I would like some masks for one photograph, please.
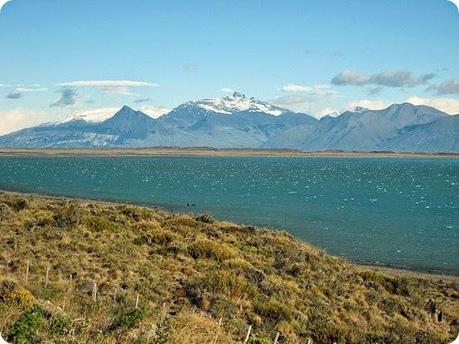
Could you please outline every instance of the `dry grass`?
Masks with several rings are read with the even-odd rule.
[[[383,272],[357,266],[331,256],[295,239],[287,233],[242,226],[209,218],[170,214],[153,209],[107,203],[57,199],[0,192],[0,332],[14,343],[213,343],[217,335],[217,343],[241,343],[249,325],[253,326],[252,344],[271,343],[276,333],[280,332],[280,343],[307,343],[310,338],[315,343],[446,343],[457,335],[459,326],[458,278],[429,278],[411,274]],[[444,316],[439,323],[425,305],[431,298]],[[91,298],[93,281],[97,282],[98,294],[96,303]],[[27,259],[30,263],[29,279],[25,281]],[[48,266],[50,270],[48,286],[45,281]],[[140,303],[135,310],[137,294]]]

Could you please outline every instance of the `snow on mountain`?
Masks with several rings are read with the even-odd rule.
[[[253,98],[248,98],[244,95],[238,92],[234,92],[232,96],[228,96],[223,98],[218,98],[204,99],[202,100],[189,102],[188,105],[197,106],[208,111],[224,114],[233,114],[239,112],[259,112],[268,114],[278,116],[289,111],[262,101],[257,100]]]

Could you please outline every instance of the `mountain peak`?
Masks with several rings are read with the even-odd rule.
[[[127,105],[123,105],[121,109],[120,108],[119,112],[123,111],[123,112],[127,111],[131,111],[136,112],[135,110]]]
[[[220,98],[212,98],[199,100],[186,103],[187,106],[196,106],[207,111],[230,115],[240,112],[259,112],[277,116],[290,111],[285,109],[278,107],[263,101],[257,100],[254,97],[248,98],[243,94],[238,92],[234,92],[233,95]]]
[[[118,112],[117,111],[113,117],[118,117],[122,116],[123,117],[134,116],[138,114],[139,112],[130,107],[126,105],[124,105]]]
[[[239,92],[235,91],[232,96],[234,98],[245,98],[247,97],[243,94]]]
[[[110,118],[106,119],[103,123],[113,126],[120,126],[118,127],[134,125],[134,123],[144,123],[154,121],[154,119],[140,111],[137,111],[130,107],[125,105]]]

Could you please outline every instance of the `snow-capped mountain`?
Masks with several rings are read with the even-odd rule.
[[[232,96],[228,96],[223,98],[217,98],[205,99],[197,101],[192,101],[185,104],[190,107],[196,106],[205,110],[217,113],[226,114],[233,114],[239,112],[258,112],[278,116],[284,113],[290,112],[290,111],[253,98],[247,98],[245,95],[235,91]]]
[[[409,104],[394,104],[383,110],[371,110],[361,107],[338,115],[323,117],[319,120],[306,114],[293,112],[253,98],[248,98],[237,92],[231,96],[186,102],[168,113],[156,119],[127,106],[123,107],[108,119],[98,122],[75,119],[66,122],[46,124],[22,130],[0,137],[0,147],[146,147],[165,146],[188,147],[243,148],[291,148],[311,151],[334,149],[366,151],[381,150],[408,151],[459,151],[459,116],[450,116],[434,108]]]

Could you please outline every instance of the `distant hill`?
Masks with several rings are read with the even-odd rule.
[[[459,151],[459,116],[451,116],[434,108],[426,106],[416,106],[408,103],[394,104],[383,110],[371,110],[359,107],[352,111],[345,112],[335,117],[327,116],[319,120],[307,114],[298,113],[251,98],[236,92],[232,96],[186,102],[156,120],[127,106],[122,107],[113,117],[98,123],[87,122],[81,119],[60,123],[46,124],[18,131],[0,137],[0,146],[14,148],[45,148],[66,147],[70,148],[99,147],[156,147],[160,146],[181,147],[247,148],[289,148],[307,151],[334,150],[380,151],[391,150],[396,151],[455,152]]]

